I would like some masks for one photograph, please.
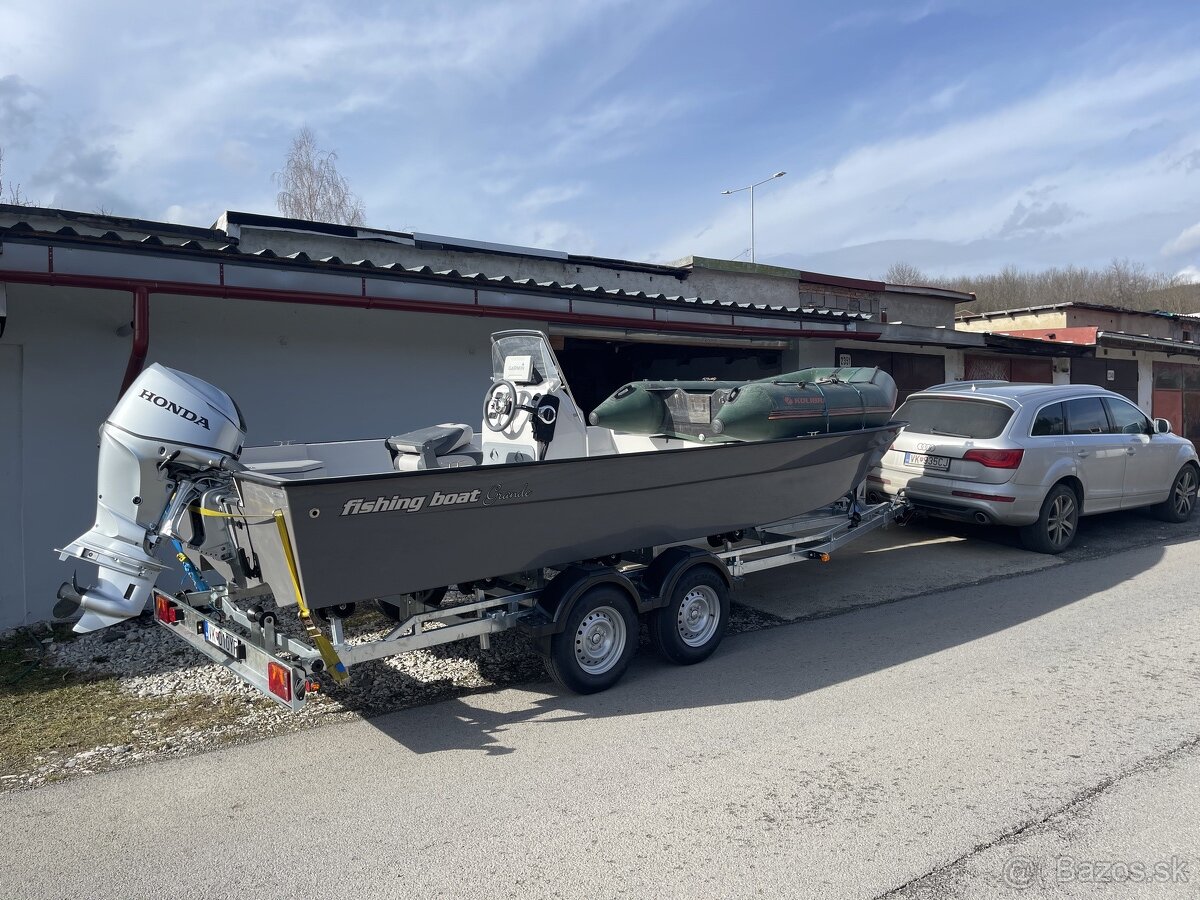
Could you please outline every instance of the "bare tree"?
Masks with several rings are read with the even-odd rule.
[[[363,225],[365,220],[362,202],[350,189],[348,182],[336,169],[337,154],[333,151],[323,151],[317,148],[313,132],[305,125],[293,140],[283,171],[275,173],[273,177],[278,188],[277,207],[283,215],[307,220],[350,225]]]
[[[993,274],[950,277],[931,277],[924,283],[976,294],[978,300],[967,308],[962,306],[959,312],[982,312],[1072,302],[1095,303],[1151,311],[1156,310],[1180,313],[1200,312],[1200,284],[1189,283],[1179,276],[1150,271],[1142,263],[1117,259],[1101,270],[1071,266],[1034,272],[1020,270],[1010,265]],[[907,273],[912,267],[900,263],[891,267],[885,280],[891,283],[903,283],[892,274]]]
[[[903,261],[899,261],[891,264],[882,277],[884,283],[899,285],[929,285],[929,278],[920,268]]]
[[[34,206],[33,202],[22,192],[20,184],[9,181],[6,186],[3,177],[4,150],[0,147],[0,202],[21,206]]]

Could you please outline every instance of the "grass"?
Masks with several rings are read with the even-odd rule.
[[[39,639],[27,631],[18,631],[0,641],[0,775],[24,775],[53,760],[62,760],[82,751],[117,745],[130,745],[140,750],[163,749],[181,732],[236,721],[246,704],[222,698],[137,697],[121,690],[115,677],[87,677],[66,669],[44,664]],[[16,786],[10,779],[4,786]]]

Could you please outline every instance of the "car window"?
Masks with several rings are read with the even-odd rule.
[[[1109,424],[1102,400],[1098,396],[1067,401],[1066,405],[1067,433],[1072,435],[1101,434],[1108,432]]]
[[[1113,432],[1127,434],[1147,434],[1151,433],[1148,419],[1142,411],[1127,401],[1105,398],[1105,402],[1113,428]]]
[[[914,397],[903,403],[892,417],[897,421],[908,422],[907,431],[927,434],[938,434],[979,439],[994,438],[1000,434],[1013,414],[1013,410],[1004,404],[979,400],[936,397]]]
[[[1048,405],[1037,412],[1031,431],[1031,436],[1065,435],[1065,415],[1062,402]]]

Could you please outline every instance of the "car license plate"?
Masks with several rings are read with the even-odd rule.
[[[236,659],[245,659],[245,650],[241,639],[233,633],[213,625],[209,621],[204,621],[202,634],[205,641],[215,646],[228,655]]]
[[[912,453],[906,452],[904,458],[904,464],[931,470],[944,471],[948,471],[950,466],[950,458],[917,453]]]

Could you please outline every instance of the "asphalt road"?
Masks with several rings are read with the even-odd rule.
[[[977,585],[731,637],[707,664],[682,670],[644,658],[614,690],[590,698],[560,697],[534,690],[506,690],[0,797],[6,836],[0,863],[0,895],[7,897],[420,896],[489,897],[771,897],[1144,896],[1149,886],[1129,883],[1132,863],[1148,864],[1155,896],[1196,896],[1200,883],[1200,640],[1194,541],[1085,558]]]

